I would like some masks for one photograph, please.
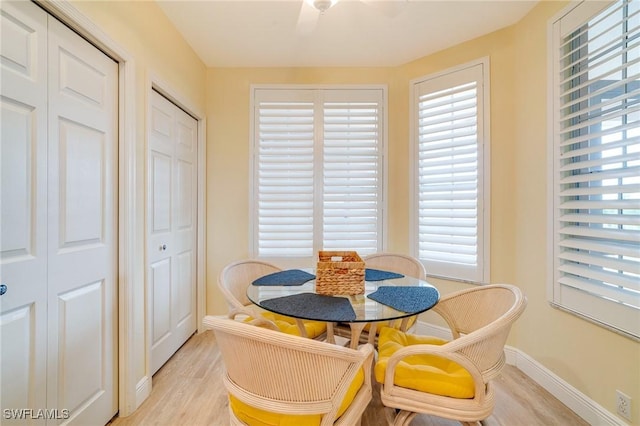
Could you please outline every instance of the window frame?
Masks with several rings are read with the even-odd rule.
[[[433,270],[435,265],[424,259],[420,259],[427,269],[427,275],[448,280],[478,284],[484,284],[490,282],[490,257],[491,253],[490,236],[491,177],[490,156],[490,127],[491,123],[490,110],[490,57],[483,57],[476,60],[435,73],[419,77],[410,81],[410,175],[410,237],[411,253],[414,257],[419,258],[419,222],[420,218],[419,209],[419,177],[418,104],[417,86],[426,81],[464,73],[476,67],[480,67],[482,76],[478,80],[478,91],[482,93],[482,98],[478,103],[477,124],[478,154],[478,204],[477,241],[478,263],[474,271],[469,268],[457,268],[454,263],[449,263],[444,271],[440,268]],[[441,262],[443,266],[448,263]]]
[[[334,91],[334,96],[341,91],[345,93],[352,91],[379,91],[381,99],[380,104],[381,129],[379,133],[380,149],[380,187],[379,227],[379,234],[377,244],[377,251],[385,251],[387,244],[387,231],[388,223],[387,216],[388,166],[387,162],[388,138],[388,85],[376,84],[350,85],[320,84],[251,84],[250,89],[250,128],[249,141],[250,151],[249,180],[250,184],[249,193],[249,256],[270,262],[275,262],[284,267],[307,267],[317,261],[318,250],[322,250],[322,236],[319,243],[315,243],[312,256],[287,257],[259,256],[258,243],[259,245],[257,190],[258,192],[257,173],[258,162],[257,155],[256,102],[256,93],[261,90],[278,91],[313,91],[317,92]],[[314,156],[318,155],[322,156],[322,145],[318,146],[318,138],[322,139],[320,132],[321,128],[317,127],[314,130]],[[318,212],[317,204],[322,202],[322,194],[316,193],[314,204],[314,216],[322,219],[322,214]],[[322,158],[313,160],[316,165],[323,162]],[[314,241],[318,241],[315,235],[316,227],[314,227]],[[322,179],[322,175],[313,177]],[[318,101],[316,96],[314,103]],[[355,103],[359,99],[354,99]]]
[[[548,47],[548,103],[549,107],[547,116],[548,126],[548,213],[548,227],[547,300],[551,306],[569,313],[597,325],[634,340],[640,341],[640,327],[637,327],[635,332],[615,324],[623,317],[632,322],[634,315],[627,312],[623,313],[612,303],[605,305],[601,296],[593,296],[582,290],[573,290],[569,292],[565,291],[559,281],[562,276],[559,270],[561,250],[561,217],[559,212],[562,197],[560,186],[561,172],[559,168],[561,157],[560,123],[563,119],[560,113],[561,109],[558,70],[562,66],[559,51],[565,36],[588,24],[602,12],[618,2],[613,0],[606,3],[585,1],[569,5],[548,21],[547,41]],[[635,312],[635,318],[640,320],[640,313]],[[606,93],[601,93],[600,98],[606,98]],[[593,95],[589,100],[596,99]]]

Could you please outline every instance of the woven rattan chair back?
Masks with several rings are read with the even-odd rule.
[[[379,269],[394,272],[424,280],[426,279],[426,270],[423,264],[417,259],[413,257],[405,255],[392,253],[376,253],[365,257],[363,259],[367,268]]]
[[[220,289],[227,302],[230,311],[252,305],[252,303],[248,298],[246,292],[249,285],[256,279],[265,275],[281,271],[281,269],[274,265],[266,262],[255,260],[241,260],[229,264],[223,268],[219,276],[218,283]]]
[[[396,352],[389,358],[381,391],[382,402],[387,408],[389,425],[408,425],[416,413],[425,413],[472,424],[487,418],[492,413],[495,403],[495,395],[491,382],[501,371],[505,363],[504,347],[513,323],[523,312],[526,306],[526,298],[518,287],[506,283],[480,286],[445,295],[432,310],[441,315],[449,326],[453,340],[441,346],[427,345],[408,346]],[[411,389],[402,388],[394,384],[395,367],[408,355],[434,355],[446,358],[464,367],[472,376],[474,383],[474,397],[463,399],[431,394]]]
[[[445,296],[440,301],[432,310],[444,318],[450,329],[454,339],[458,339],[462,336],[468,336],[459,342],[456,350],[472,361],[477,368],[482,372],[485,382],[495,377],[501,370],[505,362],[504,347],[513,323],[524,311],[526,304],[526,300],[520,289],[516,286],[503,284],[495,284],[475,287]]]
[[[357,425],[372,396],[371,379],[371,369],[373,358],[373,348],[369,344],[355,350],[323,342],[285,334],[223,318],[208,316],[203,320],[205,327],[213,330],[223,358],[226,370],[224,382],[229,393],[239,400],[255,408],[281,414],[315,414],[323,416],[320,425],[333,425],[342,401],[354,378],[360,369],[364,369],[364,382],[349,407],[335,424],[346,425]],[[235,415],[230,409],[232,424],[242,424]]]

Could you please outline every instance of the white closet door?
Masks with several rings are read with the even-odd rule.
[[[46,407],[47,303],[47,195],[46,190],[47,134],[47,82],[46,49],[47,13],[30,3],[15,3],[3,2],[0,19],[1,60],[0,135],[0,280],[6,287],[6,293],[0,297],[0,408],[5,409],[37,409]],[[25,424],[25,420],[19,421],[3,418],[2,424]]]
[[[196,330],[196,178],[197,121],[154,90],[151,98],[148,180],[148,276],[152,315],[152,351],[151,356],[152,372],[155,373]]]
[[[117,411],[117,222],[117,64],[79,36],[31,2],[2,2],[2,98],[0,165],[1,169],[1,218],[0,277],[7,291],[0,298],[2,408],[12,410],[9,417],[23,417],[22,424],[34,417],[47,420],[38,423],[106,424]],[[12,422],[3,411],[3,424]]]
[[[49,289],[48,293],[49,345],[48,372],[48,405],[70,409],[72,419],[78,424],[105,424],[117,411],[117,204],[116,199],[117,177],[117,86],[118,68],[115,62],[55,19],[49,18],[49,69],[48,234]]]

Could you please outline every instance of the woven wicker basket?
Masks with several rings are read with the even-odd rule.
[[[316,272],[316,293],[327,295],[352,295],[363,294],[365,289],[365,263],[355,251],[320,251]]]

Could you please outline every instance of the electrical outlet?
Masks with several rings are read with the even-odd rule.
[[[631,421],[631,399],[629,396],[618,390],[616,390],[616,408],[617,414],[630,421]]]

